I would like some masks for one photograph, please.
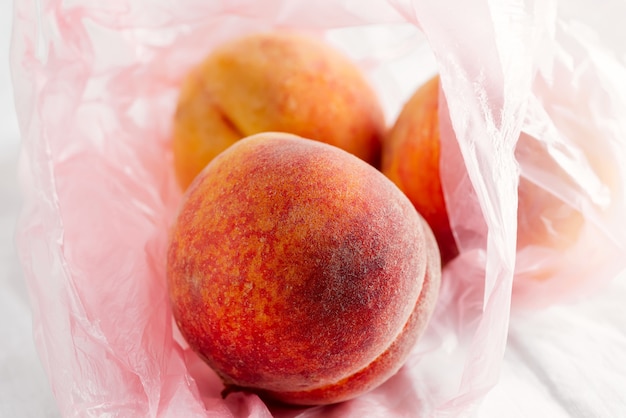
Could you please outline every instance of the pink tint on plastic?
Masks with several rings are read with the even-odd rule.
[[[585,295],[623,270],[626,235],[625,221],[626,147],[624,64],[596,44],[582,26],[560,20],[555,2],[428,1],[416,0],[310,2],[277,0],[262,1],[78,0],[15,1],[12,65],[16,105],[22,134],[21,175],[24,205],[16,239],[32,304],[36,344],[63,416],[236,417],[385,417],[470,415],[497,380],[507,335],[509,307],[534,308]],[[349,39],[358,40],[358,60],[387,104],[388,121],[418,83],[416,74],[441,73],[442,176],[451,222],[462,254],[444,269],[441,296],[430,326],[404,367],[382,386],[354,400],[331,406],[295,409],[268,407],[256,395],[234,394],[222,400],[219,378],[187,347],[172,322],[164,278],[167,235],[181,197],[174,180],[169,143],[172,117],[181,78],[216,45],[237,35],[276,28],[297,29],[333,40],[351,55]],[[585,215],[584,235],[567,252],[554,253],[543,247],[515,253],[518,174],[560,197]],[[554,165],[567,174],[567,181],[558,181],[526,151],[533,140],[546,148]],[[555,272],[552,280],[541,282],[526,279],[544,268]],[[414,61],[404,58],[415,50]]]

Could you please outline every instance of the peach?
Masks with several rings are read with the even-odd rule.
[[[524,248],[538,245],[559,251],[563,251],[575,243],[581,232],[584,222],[584,216],[573,207],[527,178],[521,176],[518,188],[518,231],[517,244],[518,250]],[[516,156],[520,162],[532,161],[536,169],[541,169],[545,176],[549,176],[551,181],[558,181],[569,180],[567,176],[549,155],[546,149],[537,141],[523,132],[518,141]],[[522,165],[523,174],[525,165]]]
[[[213,50],[205,60],[190,72],[181,89],[174,120],[173,147],[175,170],[179,184],[184,190],[197,174],[217,155],[239,139],[261,132],[278,131],[290,133],[335,145],[378,167],[381,143],[385,128],[384,116],[376,95],[358,68],[349,59],[321,41],[289,32],[256,33],[233,40]]]
[[[381,171],[397,185],[407,196],[432,229],[438,242],[443,264],[458,255],[458,251],[449,220],[439,173],[440,145],[439,136],[438,96],[439,84],[437,76],[419,88],[405,104],[394,125],[383,140]]]
[[[424,330],[433,311],[439,289],[441,270],[438,250],[432,232],[404,194],[378,170],[353,155],[331,145],[283,133],[263,133],[240,140],[210,162],[189,187],[172,231],[167,256],[168,287],[175,321],[188,344],[224,380],[225,394],[239,389],[285,403],[307,405],[335,403],[353,398],[383,383],[399,369]]]
[[[443,264],[459,254],[451,229],[440,177],[440,143],[438,110],[439,80],[438,75],[419,88],[407,102],[400,113],[393,127],[383,141],[381,171],[391,179],[407,196],[430,225],[439,245]],[[583,221],[582,214],[552,194],[522,176],[518,190],[518,225],[517,250],[536,245],[561,250],[572,244],[580,232]],[[546,152],[536,147],[531,151],[536,153],[535,159],[542,157]],[[524,141],[524,146],[530,147],[531,141]],[[553,170],[546,161],[545,170]]]

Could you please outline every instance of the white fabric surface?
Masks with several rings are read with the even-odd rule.
[[[626,310],[626,277],[622,275],[599,293],[575,305],[557,307],[525,317],[516,317],[511,320],[508,342],[499,383],[486,397],[481,410],[481,417],[574,417],[578,418],[601,417],[626,417]]]
[[[575,305],[557,307],[528,316],[514,316],[511,320],[508,345],[498,385],[486,395],[479,413],[480,417],[615,417],[626,416],[626,294],[626,275],[622,275],[602,291]],[[13,109],[8,63],[6,59],[0,67],[0,328],[3,337],[0,341],[0,417],[54,417],[59,416],[47,379],[37,356],[33,340],[30,307],[26,287],[23,281],[13,242],[15,225],[19,211],[19,191],[16,174],[19,145],[19,135]],[[8,57],[11,20],[11,2],[2,2],[0,6],[0,56]],[[589,19],[601,19],[601,13]]]

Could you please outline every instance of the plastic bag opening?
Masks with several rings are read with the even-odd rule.
[[[399,0],[362,2],[346,1],[313,4],[302,1],[173,2],[165,1],[40,1],[17,0],[15,4],[12,62],[16,106],[22,135],[21,177],[25,203],[18,231],[18,247],[32,303],[36,344],[63,416],[363,416],[469,416],[496,381],[505,346],[510,307],[536,307],[585,293],[614,276],[624,266],[615,255],[624,253],[624,161],[624,90],[619,88],[625,64],[597,45],[581,26],[563,17],[555,2],[518,2],[512,3]],[[441,78],[442,178],[449,214],[461,254],[445,268],[441,298],[428,330],[399,374],[371,393],[340,405],[303,409],[268,408],[257,396],[240,394],[221,400],[219,380],[176,336],[166,295],[163,260],[167,234],[181,196],[173,178],[169,145],[171,119],[181,79],[213,47],[235,35],[281,28],[297,29],[324,38],[359,63],[379,95],[390,125],[412,90],[436,72]],[[527,181],[585,217],[575,243],[564,252],[531,245],[519,250],[518,187]],[[546,152],[543,160],[536,158],[536,147]],[[550,232],[549,213],[542,222]],[[538,271],[552,278],[538,281]]]

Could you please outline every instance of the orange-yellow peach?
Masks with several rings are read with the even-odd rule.
[[[226,393],[242,390],[285,403],[307,405],[336,403],[352,398],[379,386],[400,368],[426,326],[436,303],[441,275],[439,255],[433,233],[403,193],[378,170],[353,155],[331,145],[282,133],[263,133],[240,140],[214,159],[197,177],[187,191],[171,235],[167,256],[168,287],[175,321],[189,345],[223,380]]]
[[[584,224],[584,217],[579,211],[559,198],[533,182],[526,177],[521,176],[518,188],[518,234],[517,245],[518,249],[537,245],[559,251],[566,249],[576,242]],[[521,133],[515,153],[518,160],[526,162],[532,161],[535,169],[540,169],[553,181],[566,180],[567,176],[548,154],[546,148],[527,134]],[[526,166],[522,165],[522,173]]]
[[[451,229],[440,177],[440,142],[438,108],[439,86],[439,79],[437,75],[419,88],[407,102],[400,113],[393,127],[383,141],[381,171],[391,179],[407,196],[430,225],[438,241],[443,264],[459,254]],[[517,250],[534,245],[558,249],[564,249],[575,241],[581,229],[583,218],[579,212],[552,194],[523,177],[521,177],[518,189],[518,225]],[[540,149],[536,149],[536,153],[545,153]]]
[[[459,254],[451,228],[447,212],[439,173],[440,143],[438,109],[438,78],[435,77],[419,88],[405,104],[394,125],[383,140],[381,171],[401,189],[432,228],[438,243],[443,264]]]
[[[184,190],[193,179],[214,157],[241,138],[262,132],[277,131],[290,133],[335,145],[378,167],[380,162],[380,147],[385,128],[384,116],[376,95],[356,65],[343,55],[321,41],[289,32],[278,32],[249,35],[229,42],[212,51],[204,61],[191,71],[182,86],[174,119],[173,146],[175,172],[179,183]]]

